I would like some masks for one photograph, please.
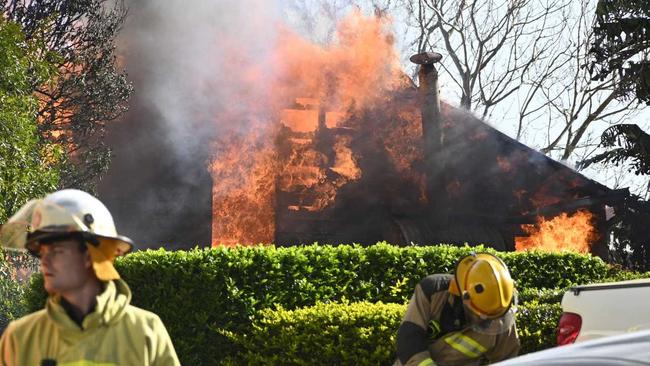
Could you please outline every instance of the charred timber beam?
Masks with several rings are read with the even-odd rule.
[[[613,190],[609,193],[604,195],[581,198],[546,206],[540,207],[534,210],[523,213],[522,216],[527,217],[535,217],[539,216],[548,217],[553,217],[565,212],[572,212],[581,209],[589,209],[593,207],[601,206],[604,207],[605,205],[614,206],[621,204],[629,194],[629,189],[620,189],[618,190]]]
[[[427,184],[426,190],[430,215],[435,226],[442,227],[446,226],[448,221],[448,200],[444,175],[445,171],[446,159],[444,153],[444,135],[442,129],[438,88],[438,73],[434,65],[443,58],[440,54],[432,52],[424,52],[411,56],[410,60],[419,66],[418,76],[424,152],[424,161]]]
[[[487,214],[482,212],[453,210],[455,211],[449,214],[450,221],[469,223],[475,222],[485,224],[513,224],[517,225],[526,224],[533,224],[537,222],[539,217],[551,218],[559,215],[563,213],[572,213],[582,209],[586,209],[590,211],[597,210],[601,210],[606,205],[615,207],[623,202],[629,195],[629,189],[621,189],[617,190],[613,190],[609,193],[604,195],[585,197],[541,207],[515,215],[507,216],[501,215]],[[597,215],[604,216],[601,212],[591,212]]]

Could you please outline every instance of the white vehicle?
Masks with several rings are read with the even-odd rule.
[[[562,303],[563,313],[558,324],[557,345],[563,345],[646,329],[650,329],[650,279],[643,279],[571,287],[563,296]]]
[[[637,332],[599,339],[561,347],[557,347],[532,353],[494,364],[492,366],[550,366],[554,365],[589,366],[650,366],[650,330]]]

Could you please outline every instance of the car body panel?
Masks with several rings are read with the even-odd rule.
[[[570,312],[580,315],[582,322],[581,329],[575,343],[644,329],[650,329],[650,312],[647,307],[650,302],[650,279],[644,279],[601,284],[597,284],[573,287],[564,294],[562,301],[563,312]]]
[[[525,355],[505,361],[493,364],[501,366],[546,365],[630,365],[645,365],[650,366],[650,329],[638,332],[629,333],[587,341],[570,345],[557,347]]]

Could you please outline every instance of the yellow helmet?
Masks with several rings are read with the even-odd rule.
[[[61,238],[76,234],[80,236],[85,243],[93,263],[93,269],[99,279],[105,281],[120,278],[113,265],[115,258],[131,251],[134,243],[129,238],[117,234],[112,216],[103,203],[88,193],[73,189],[66,189],[52,193],[41,199],[35,199],[28,202],[0,228],[0,244],[5,247],[16,248],[25,248],[37,257],[40,250],[41,243],[53,238]]]
[[[512,306],[515,299],[514,282],[505,263],[497,257],[488,253],[480,253],[466,256],[460,259],[456,267],[454,280],[450,285],[450,293],[462,297],[464,303],[469,310],[482,319],[494,319],[504,316]]]

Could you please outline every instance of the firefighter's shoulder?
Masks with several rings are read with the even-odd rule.
[[[442,291],[446,291],[449,289],[449,285],[453,277],[451,274],[433,274],[426,277],[420,281],[419,285],[426,296],[429,297],[435,293]]]

